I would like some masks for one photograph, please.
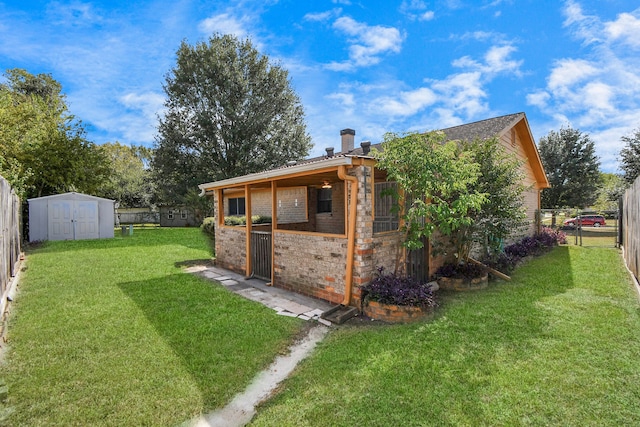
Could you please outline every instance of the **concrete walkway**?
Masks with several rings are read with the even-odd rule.
[[[280,315],[299,318],[305,320],[315,320],[327,326],[333,325],[330,321],[320,318],[321,314],[333,307],[329,302],[295,293],[275,287],[267,286],[265,281],[256,278],[246,279],[241,275],[215,266],[197,265],[186,268],[187,272],[199,275],[207,279],[218,282],[231,291],[250,300],[261,303],[274,310]]]
[[[280,383],[290,375],[300,361],[307,357],[325,336],[329,330],[326,326],[317,325],[310,329],[306,336],[290,348],[289,354],[277,357],[270,367],[258,374],[248,388],[243,392],[235,396],[232,401],[223,408],[183,424],[184,427],[242,427],[249,423],[256,413],[256,407],[270,397]]]

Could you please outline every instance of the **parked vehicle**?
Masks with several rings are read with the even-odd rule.
[[[565,226],[575,226],[579,224],[583,226],[593,226],[595,227],[606,226],[606,222],[604,216],[600,215],[583,215],[579,217],[570,218],[565,220],[564,223]]]

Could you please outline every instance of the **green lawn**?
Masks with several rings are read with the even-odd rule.
[[[640,313],[638,299],[616,249],[564,246],[521,267],[514,273],[512,282],[494,282],[487,291],[446,295],[436,320],[399,326],[343,327],[333,332],[282,387],[279,395],[262,407],[252,426],[474,426],[478,425],[495,426],[534,425],[607,426],[640,425]]]
[[[513,282],[495,282],[485,291],[445,295],[435,320],[407,325],[389,326],[353,324],[334,329],[310,358],[304,361],[272,400],[262,406],[252,425],[261,426],[584,425],[640,425],[640,304],[616,249],[568,245],[527,263],[513,273]],[[273,311],[182,271],[183,264],[211,257],[209,247],[198,229],[136,229],[133,236],[85,242],[52,242],[29,253],[17,300],[12,306],[8,337],[10,346],[0,373],[9,386],[9,396],[0,415],[3,425],[174,426],[225,404],[284,349],[303,326],[300,320],[277,316]]]
[[[22,426],[52,425],[69,426],[173,426],[226,404],[238,392],[245,388],[257,372],[269,365],[302,327],[302,321],[276,315],[272,310],[232,294],[222,287],[182,271],[182,266],[194,260],[207,260],[211,257],[209,246],[199,229],[136,229],[133,236],[102,240],[70,242],[51,242],[28,253],[17,300],[13,303],[8,335],[9,348],[0,373],[10,390],[1,415],[3,425]]]

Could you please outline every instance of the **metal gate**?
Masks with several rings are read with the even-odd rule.
[[[423,238],[423,247],[419,249],[413,250],[407,252],[407,275],[425,282],[429,280],[429,270],[428,249],[429,241],[427,238]]]
[[[251,259],[252,271],[251,276],[257,277],[266,280],[271,280],[271,269],[272,237],[272,233],[267,231],[251,231]]]

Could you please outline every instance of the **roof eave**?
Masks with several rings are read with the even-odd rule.
[[[313,173],[314,171],[333,167],[353,165],[353,159],[361,156],[346,155],[322,160],[314,162],[300,164],[277,169],[272,169],[267,171],[250,174],[218,181],[200,184],[198,187],[202,192],[215,189],[232,187],[252,183],[281,179],[285,178],[291,175],[298,175],[302,173]]]

